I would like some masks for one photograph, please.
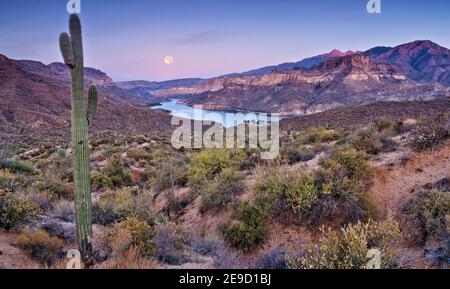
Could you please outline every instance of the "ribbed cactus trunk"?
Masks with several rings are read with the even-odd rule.
[[[88,126],[96,111],[98,99],[98,93],[95,86],[89,87],[89,100],[88,109],[86,110],[84,95],[84,67],[81,25],[79,17],[75,14],[70,16],[69,24],[70,36],[66,33],[61,34],[60,39],[60,47],[65,63],[71,68],[72,88],[72,103],[71,126],[71,133],[74,156],[75,209],[76,213],[77,238],[79,249],[85,262],[91,261],[91,256],[92,248],[91,244],[92,230],[92,219],[91,198],[90,175],[89,145],[88,140]]]

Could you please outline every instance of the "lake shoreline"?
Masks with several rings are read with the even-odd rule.
[[[281,115],[273,116],[273,114],[264,112],[258,112],[235,109],[231,109],[223,110],[206,108],[201,110],[201,115],[198,115],[198,111],[196,111],[194,107],[187,105],[177,99],[172,99],[169,101],[160,103],[159,105],[155,105],[149,106],[150,109],[161,110],[170,114],[170,115],[192,120],[197,120],[210,121],[221,124],[225,127],[232,127],[247,122],[255,122],[260,121],[261,118],[267,121],[271,121],[274,118],[280,121],[287,117]],[[230,114],[234,114],[235,115],[230,117]],[[292,114],[291,117],[295,117]]]

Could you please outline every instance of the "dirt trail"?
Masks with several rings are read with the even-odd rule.
[[[0,230],[0,269],[37,269],[41,268],[40,264],[39,264],[26,255],[23,251],[16,247],[12,245],[17,238],[17,234],[9,233]]]
[[[403,166],[397,163],[394,168],[389,168],[382,166],[375,167],[374,182],[369,192],[369,199],[374,205],[380,217],[386,216],[387,212],[390,210],[395,214],[401,211],[405,203],[418,192],[420,191],[420,188],[429,183],[435,183],[445,178],[450,177],[450,141],[447,141],[443,148],[433,152],[411,153],[411,159]]]

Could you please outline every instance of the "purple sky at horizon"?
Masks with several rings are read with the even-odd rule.
[[[206,78],[288,62],[298,61],[304,58],[328,52],[333,49],[362,51],[377,46],[396,46],[410,41],[427,39],[450,48],[450,12],[448,0],[382,0],[382,14],[368,14],[366,8],[367,0],[320,0],[316,1],[296,0],[168,0],[161,1],[133,0],[81,0],[83,29],[85,49],[85,65],[101,69],[116,81],[135,80],[159,81],[172,79],[196,77]],[[0,16],[0,53],[14,59],[30,59],[48,63],[62,61],[58,47],[58,34],[68,30],[67,23],[66,0],[4,0],[1,5]],[[166,55],[174,56],[175,62],[169,66],[163,62]]]

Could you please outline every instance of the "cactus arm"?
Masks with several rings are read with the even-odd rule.
[[[97,89],[96,86],[90,86],[89,90],[88,105],[87,111],[86,113],[86,117],[89,125],[94,117],[95,114],[97,109],[99,94]]]
[[[70,36],[66,33],[62,33],[59,40],[61,52],[62,53],[65,64],[69,66],[69,68],[73,69],[75,65],[74,63],[74,59],[71,41]]]

